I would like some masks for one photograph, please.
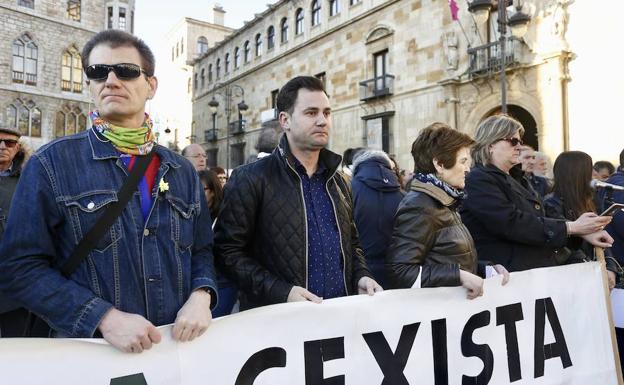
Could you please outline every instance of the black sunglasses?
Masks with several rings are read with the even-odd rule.
[[[147,74],[139,65],[128,63],[113,64],[115,65],[98,64],[90,65],[85,69],[85,73],[88,79],[97,81],[106,79],[111,70],[114,72],[117,78],[125,80],[130,79],[134,79],[140,77],[142,73]]]
[[[523,141],[521,139],[515,138],[501,138],[503,139],[499,139],[499,141],[506,141],[508,142],[514,147],[518,145],[524,145]]]
[[[0,143],[4,142],[6,148],[14,148],[18,143],[18,141],[13,139],[0,139]]]

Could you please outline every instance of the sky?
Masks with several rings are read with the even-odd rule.
[[[232,0],[226,1],[176,0],[174,6],[171,1],[159,0],[136,0],[135,7],[135,35],[143,39],[155,52],[157,59],[162,56],[157,53],[168,49],[162,42],[165,35],[182,17],[189,17],[210,22],[213,22],[212,9],[216,3],[221,4],[225,10],[225,26],[238,29],[243,26],[244,22],[252,20],[255,13],[260,13],[267,9],[266,4],[275,2],[277,0]]]

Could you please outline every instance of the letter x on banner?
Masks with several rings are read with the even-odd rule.
[[[0,339],[0,371],[3,384],[20,384],[201,385],[283,385],[304,384],[347,385],[378,384],[391,385],[424,384],[441,385],[480,384],[519,384],[618,385],[618,374],[602,267],[598,262],[588,263],[513,273],[507,286],[501,286],[501,276],[487,279],[483,297],[468,301],[464,288],[411,289],[387,291],[371,297],[364,295],[325,301],[321,304],[293,303],[265,307],[217,319],[202,337],[190,343],[176,343],[170,339],[171,326],[161,328],[164,337],[161,343],[140,354],[121,353],[101,340],[43,339]]]

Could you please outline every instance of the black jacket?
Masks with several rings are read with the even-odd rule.
[[[294,168],[294,159],[284,135],[271,155],[235,169],[225,188],[225,196],[215,230],[215,257],[217,265],[236,283],[245,296],[241,300],[241,308],[247,308],[285,302],[293,285],[308,288],[308,257],[306,212],[300,177]],[[319,160],[328,169],[329,177],[326,186],[335,208],[343,253],[343,266],[346,292],[350,294],[357,293],[357,282],[364,276],[371,276],[359,245],[357,234],[353,220],[351,192],[347,182],[337,170],[341,161],[341,156],[323,148]]]
[[[463,224],[456,210],[457,201],[439,187],[413,180],[410,187],[410,191],[401,202],[396,214],[391,243],[386,258],[387,279],[390,288],[411,288],[421,273],[421,287],[460,286],[459,272],[460,268],[472,273],[477,273],[477,255],[471,235]]]
[[[517,179],[492,165],[484,166],[478,165],[473,168],[466,178],[466,189],[467,197],[463,202],[461,213],[463,221],[471,233],[478,251],[479,258],[502,264],[510,271],[518,271],[541,267],[558,265],[557,259],[559,254],[568,241],[565,220],[546,218],[542,201],[533,191],[522,186],[521,176]]]

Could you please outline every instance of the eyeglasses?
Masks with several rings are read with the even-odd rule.
[[[4,144],[6,148],[14,148],[18,143],[18,141],[13,139],[0,139],[0,143],[4,142]]]
[[[518,145],[524,145],[523,141],[521,139],[515,138],[501,138],[503,139],[499,139],[499,141],[506,141],[509,143],[514,147]]]
[[[207,155],[205,154],[196,154],[198,155],[187,156],[185,157],[190,158],[196,159],[201,158],[205,158],[203,159],[207,158]]]
[[[88,79],[97,81],[104,80],[108,77],[108,74],[112,71],[114,72],[117,78],[125,80],[137,78],[141,76],[141,73],[147,74],[139,65],[128,63],[113,64],[115,65],[98,64],[90,65],[85,69],[85,73]]]

